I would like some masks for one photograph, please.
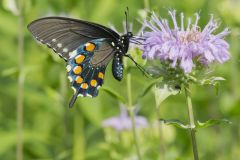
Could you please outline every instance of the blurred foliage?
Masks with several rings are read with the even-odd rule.
[[[104,87],[116,91],[116,95],[110,95],[102,90],[97,98],[78,98],[77,103],[73,109],[69,110],[67,105],[72,93],[66,77],[64,61],[46,47],[37,44],[27,30],[27,24],[35,19],[46,16],[66,16],[91,21],[105,25],[114,24],[118,30],[123,31],[122,23],[125,18],[124,13],[127,5],[130,9],[130,19],[134,24],[133,33],[137,32],[141,25],[138,21],[143,14],[143,9],[147,8],[155,11],[164,18],[167,14],[167,10],[173,8],[190,16],[195,12],[201,11],[201,26],[205,25],[211,12],[222,22],[221,26],[230,28],[232,32],[227,40],[230,44],[231,60],[225,64],[214,67],[215,75],[226,78],[219,87],[219,94],[217,95],[212,87],[193,87],[192,92],[194,112],[198,120],[202,122],[212,119],[221,119],[225,118],[231,121],[232,125],[219,125],[197,131],[197,137],[200,159],[209,160],[235,160],[240,158],[240,105],[240,71],[239,41],[240,11],[240,0],[170,0],[166,1],[160,0],[82,0],[24,0],[24,19],[25,27],[23,31],[25,36],[24,69],[25,80],[24,91],[24,159],[64,160],[73,159],[101,160],[112,159],[121,160],[134,159],[135,151],[133,147],[131,133],[120,134],[101,127],[101,123],[104,119],[118,114],[119,103],[116,97],[120,96],[127,100],[126,75],[121,82],[116,81],[111,74],[111,66],[107,69]],[[15,0],[1,0],[0,5],[0,111],[0,159],[9,160],[16,159],[16,104],[18,68],[17,38],[18,30],[18,12]],[[163,124],[163,137],[162,142],[164,146],[166,159],[187,160],[193,159],[189,134],[184,130]],[[132,87],[133,97],[140,107],[139,114],[148,118],[150,124],[154,123],[156,118],[154,92],[147,92],[144,97],[139,97],[150,84],[151,80],[146,78],[135,68],[128,71],[132,74]],[[167,99],[161,105],[160,114],[163,119],[179,119],[184,122],[188,122],[184,94],[178,94]],[[156,128],[151,125],[147,131],[139,131],[141,150],[144,155],[144,160],[154,160],[161,154],[155,132]]]

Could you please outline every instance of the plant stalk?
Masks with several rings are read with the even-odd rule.
[[[19,72],[18,81],[16,107],[16,123],[17,127],[16,144],[16,159],[19,160],[23,160],[23,122],[23,113],[24,93],[24,77],[25,77],[23,72],[24,64],[24,25],[23,8],[23,0],[18,0],[18,7],[19,11],[18,20],[18,64]]]
[[[84,119],[83,114],[82,114],[80,109],[78,109],[74,114],[74,119],[73,142],[73,146],[72,153],[73,151],[72,160],[84,160],[86,158],[85,155],[86,151],[85,150],[85,143],[84,126]]]
[[[190,130],[192,145],[193,152],[194,156],[194,160],[199,160],[198,153],[196,138],[195,132],[196,134],[196,132],[194,120],[194,116],[192,107],[192,103],[190,94],[189,89],[188,87],[185,87],[185,93],[187,101],[188,113],[190,124]]]
[[[161,119],[160,112],[160,104],[158,102],[158,95],[156,91],[157,89],[157,87],[155,87],[155,99],[156,105],[155,109],[156,107],[157,123],[158,132],[159,146],[160,154],[161,156],[159,157],[163,157],[160,159],[164,160],[165,158],[165,149],[164,144],[163,129],[163,125],[161,121],[159,120]]]
[[[134,107],[132,105],[132,99],[131,84],[131,76],[128,72],[127,77],[127,84],[128,100],[128,110],[130,114],[132,126],[132,130],[134,142],[137,154],[138,160],[141,160],[140,148],[138,143],[137,136],[136,127],[135,123],[136,124],[135,120]]]

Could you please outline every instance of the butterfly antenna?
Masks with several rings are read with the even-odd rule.
[[[134,63],[139,70],[148,78],[149,78],[149,75],[146,70],[133,59],[131,55],[127,54],[125,56],[131,59],[132,63],[133,61]]]
[[[129,27],[128,22],[129,10],[127,6],[125,13],[126,21],[126,28],[127,34],[129,31]]]

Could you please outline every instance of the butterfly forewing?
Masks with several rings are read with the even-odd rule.
[[[117,33],[110,29],[101,25],[89,22],[73,19],[62,17],[48,17],[40,19],[34,21],[28,25],[28,28],[32,33],[37,40],[51,48],[63,58],[67,61],[69,57],[69,53],[75,50],[81,45],[91,40],[96,39],[102,38],[111,39],[116,39],[120,37]]]

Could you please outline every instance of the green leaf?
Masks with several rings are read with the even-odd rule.
[[[4,10],[5,9],[9,11],[14,15],[16,16],[19,15],[19,9],[17,8],[17,4],[15,0],[3,0],[2,4],[3,3]]]
[[[219,125],[224,123],[227,124],[231,124],[232,122],[226,119],[209,119],[211,120],[206,120],[208,121],[204,122],[197,121],[196,127],[197,129],[210,127],[215,125]]]
[[[13,75],[17,75],[19,73],[19,69],[16,67],[11,67],[13,68],[8,68],[3,70],[1,74],[4,78],[5,77]]]
[[[10,68],[4,69],[1,73],[1,75],[5,77],[15,75],[19,75],[20,71],[18,67],[12,67]],[[25,66],[22,72],[24,75],[25,75],[29,73],[34,72],[40,69],[40,65],[27,65],[29,66]]]
[[[114,98],[118,99],[119,101],[125,104],[126,104],[126,100],[116,92],[109,88],[103,87],[100,89],[104,91]]]
[[[173,88],[173,87],[163,83],[159,83],[155,89],[155,93],[156,105],[158,106],[167,98],[172,95],[175,95],[179,93],[180,91],[180,90]]]
[[[226,80],[222,77],[212,77],[207,79],[203,79],[200,81],[200,85],[210,85],[215,86],[217,82],[218,83],[220,82],[218,81],[222,81]]]
[[[159,83],[159,79],[158,79],[154,81],[153,81],[146,86],[143,90],[141,94],[140,93],[139,97],[143,97],[149,92],[152,87],[158,83]]]
[[[215,125],[219,125],[224,123],[227,124],[231,124],[232,122],[226,119],[212,119],[210,120],[209,120],[205,122],[201,123],[203,122],[197,121],[196,127],[195,125],[194,129],[200,129],[210,127]],[[191,125],[185,124],[179,120],[173,119],[168,120],[162,119],[160,119],[160,121],[165,123],[167,125],[173,125],[179,128],[184,129],[188,129],[192,128],[189,126]]]
[[[217,96],[219,92],[219,88],[220,82],[218,81],[222,81],[226,80],[222,77],[212,77],[210,78],[201,80],[199,83],[201,84],[199,85],[210,85],[215,87],[215,90]]]
[[[173,119],[166,120],[164,119],[160,119],[160,121],[165,123],[167,125],[173,125],[179,128],[184,129],[190,129],[190,126],[185,124],[179,120]]]

